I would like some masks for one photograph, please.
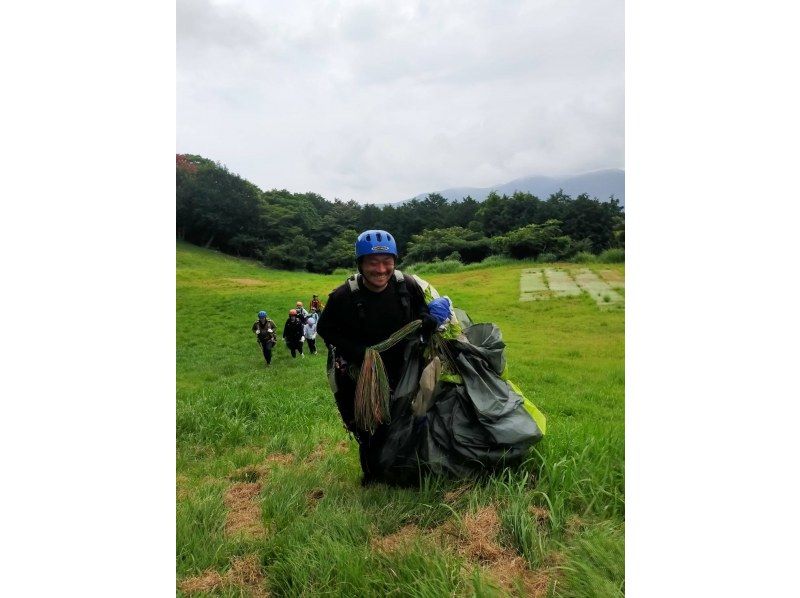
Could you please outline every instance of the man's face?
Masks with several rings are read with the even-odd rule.
[[[395,263],[394,256],[390,255],[368,255],[363,258],[361,266],[362,273],[366,287],[375,292],[379,292],[386,288],[394,270]]]

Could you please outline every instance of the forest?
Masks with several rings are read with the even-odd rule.
[[[517,192],[510,196],[492,192],[484,202],[478,202],[468,196],[457,202],[449,202],[439,194],[431,193],[424,199],[389,205],[359,204],[354,201],[328,200],[314,192],[298,193],[274,189],[266,191],[230,171],[223,165],[198,155],[176,154],[176,234],[179,239],[236,256],[254,258],[273,268],[329,273],[338,268],[352,268],[354,261],[353,245],[358,232],[372,228],[389,230],[397,239],[401,266],[449,260],[470,264],[494,256],[512,259],[534,259],[540,262],[573,261],[624,261],[624,209],[613,196],[606,201],[583,194],[573,198],[560,191],[542,199],[528,193]]]

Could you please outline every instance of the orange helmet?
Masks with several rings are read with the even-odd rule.
[[[292,316],[296,316],[297,314],[297,310],[293,309],[289,310],[289,315]]]

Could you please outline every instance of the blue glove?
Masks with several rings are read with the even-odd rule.
[[[434,317],[439,325],[444,324],[450,317],[450,300],[445,297],[441,297],[432,300],[428,305],[430,314]]]

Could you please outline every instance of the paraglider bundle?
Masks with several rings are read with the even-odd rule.
[[[381,477],[387,482],[417,479],[421,471],[463,477],[509,464],[524,458],[530,447],[545,435],[546,418],[508,377],[502,336],[498,327],[491,323],[473,323],[464,311],[455,309],[449,322],[424,341],[419,335],[421,320],[413,321],[382,342],[367,349],[357,380],[354,404],[356,426],[372,434],[380,428],[378,454],[373,459]],[[395,389],[391,390],[380,353],[403,341],[407,342],[404,353],[403,369]]]
[[[390,411],[390,389],[383,361],[379,352],[389,349],[409,336],[415,334],[421,326],[421,320],[415,320],[405,326],[381,343],[367,348],[356,386],[355,401],[355,411],[356,421],[362,429],[374,432],[378,425],[388,420]]]

